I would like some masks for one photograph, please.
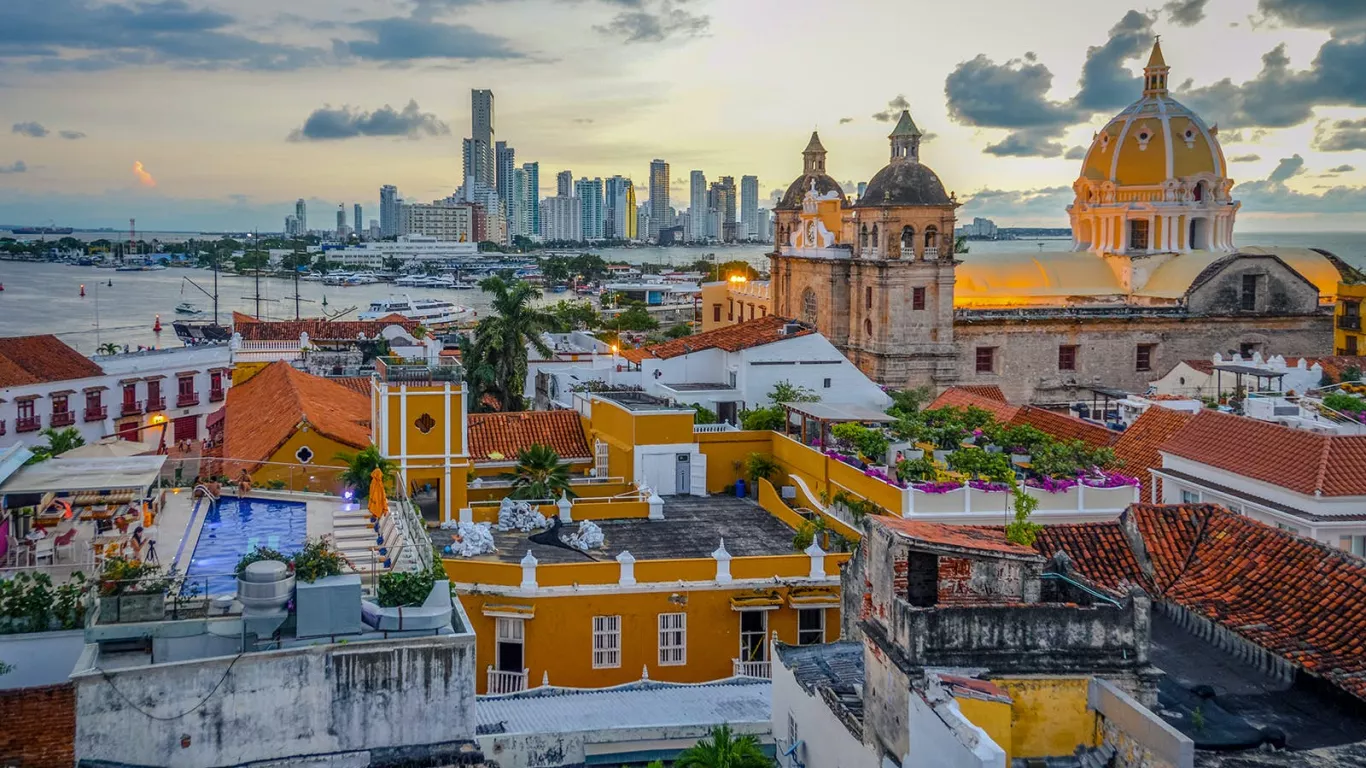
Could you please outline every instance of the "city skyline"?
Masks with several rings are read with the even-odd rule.
[[[497,3],[364,3],[346,20],[320,3],[302,3],[285,18],[259,2],[125,6],[121,17],[85,0],[0,8],[0,25],[14,32],[0,42],[7,121],[0,121],[0,221],[114,226],[134,215],[152,230],[178,224],[208,228],[277,227],[292,200],[377,203],[374,190],[393,183],[414,200],[440,199],[462,184],[462,141],[472,120],[471,90],[497,93],[496,138],[547,169],[574,169],[576,178],[632,177],[640,203],[648,202],[651,157],[673,165],[671,198],[689,199],[687,170],[703,169],[709,178],[755,176],[760,207],[800,173],[800,149],[814,127],[830,152],[830,173],[851,192],[882,165],[890,115],[905,104],[927,135],[924,157],[967,205],[963,215],[988,215],[1005,225],[1061,226],[1079,164],[1075,156],[1096,128],[1136,96],[1139,67],[1154,34],[1163,34],[1176,97],[1219,124],[1247,229],[1361,229],[1352,214],[1366,207],[1366,88],[1356,79],[1366,59],[1366,8],[1302,0],[1179,0],[1155,5],[1066,2],[1046,17],[1012,4],[984,0],[968,10],[924,8],[921,23],[973,30],[971,36],[924,39],[912,63],[899,54],[905,30],[878,22],[895,8],[872,1],[840,7],[841,22],[859,31],[860,77],[813,65],[781,78],[751,63],[791,56],[792,39],[829,39],[823,10],[756,0],[738,7],[705,1],[644,0],[632,9],[604,1],[516,0]],[[793,34],[757,39],[750,31],[780,16]],[[704,74],[725,87],[700,89],[678,73]],[[565,42],[564,31],[583,31],[582,40]],[[1040,48],[1037,39],[1068,41]]]

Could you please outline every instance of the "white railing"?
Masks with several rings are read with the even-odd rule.
[[[733,659],[733,675],[739,677],[751,677],[756,678],[771,679],[771,661],[743,661],[739,659]]]
[[[487,669],[487,694],[496,695],[514,693],[526,690],[529,670],[525,669],[519,672],[496,670],[490,665]]]
[[[933,259],[937,259],[939,256],[939,248],[931,246],[924,249],[924,257],[926,260]]]
[[[695,424],[693,430],[694,434],[713,433],[719,433],[739,431],[734,425],[727,423],[717,423],[715,424]]]

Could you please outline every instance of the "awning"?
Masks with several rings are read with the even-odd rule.
[[[764,611],[775,610],[781,606],[783,601],[782,597],[775,593],[768,595],[759,595],[737,596],[730,598],[730,604],[733,611]]]
[[[156,481],[167,458],[165,455],[108,458],[55,458],[22,468],[0,485],[0,494],[39,493],[50,491],[78,492],[117,489],[145,490]]]
[[[486,604],[482,607],[481,614],[487,617],[503,618],[528,619],[534,618],[535,610],[534,605],[509,604]]]
[[[795,589],[788,594],[787,603],[794,608],[815,608],[838,607],[840,603],[840,596],[838,590],[828,589],[813,590]]]

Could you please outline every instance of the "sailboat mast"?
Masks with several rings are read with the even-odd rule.
[[[212,297],[213,303],[213,325],[218,325],[218,284],[219,260],[216,244],[213,253],[213,265],[214,289]]]

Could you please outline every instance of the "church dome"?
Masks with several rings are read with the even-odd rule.
[[[804,173],[790,184],[779,203],[775,206],[775,210],[800,210],[805,193],[814,187],[817,194],[824,196],[833,191],[842,199],[844,194],[839,184],[825,172],[826,151],[820,141],[817,132],[813,131],[810,141],[803,151],[804,165]]]
[[[1155,44],[1145,72],[1145,89],[1141,98],[1120,112],[1096,135],[1083,162],[1081,177],[1096,182],[1110,182],[1120,187],[1160,185],[1169,180],[1205,174],[1218,178],[1227,177],[1227,167],[1222,149],[1217,138],[1217,127],[1211,128],[1194,112],[1171,97],[1166,88],[1167,68],[1159,44]]]
[[[908,110],[903,110],[896,126],[888,137],[891,144],[891,161],[874,175],[855,206],[859,208],[910,206],[945,206],[953,204],[937,174],[919,160],[919,145],[923,134],[914,123]]]

